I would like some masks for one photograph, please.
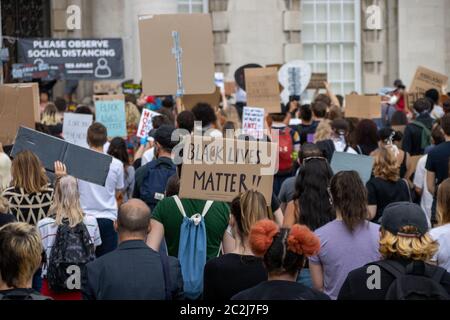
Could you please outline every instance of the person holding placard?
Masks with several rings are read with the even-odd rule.
[[[78,184],[80,196],[80,202],[84,213],[88,216],[92,216],[96,218],[99,226],[101,237],[102,245],[96,248],[96,256],[99,257],[116,249],[118,241],[117,235],[113,225],[117,218],[118,205],[116,199],[121,197],[121,191],[124,187],[124,165],[117,159],[113,158],[110,166],[105,185],[104,187],[78,179]],[[90,149],[98,152],[103,153],[103,148],[107,141],[107,130],[105,126],[99,123],[94,123],[88,128],[87,141]]]

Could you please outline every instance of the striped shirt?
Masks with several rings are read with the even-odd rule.
[[[42,240],[42,244],[46,254],[46,258],[47,262],[49,261],[51,250],[54,244],[56,237],[58,226],[53,218],[46,218],[38,221],[37,227],[41,236]],[[92,241],[96,247],[100,246],[102,242],[98,225],[96,218],[89,216],[85,216],[83,221],[86,226]],[[42,269],[42,277],[46,276],[47,268],[45,264]]]

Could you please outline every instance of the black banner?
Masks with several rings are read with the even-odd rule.
[[[34,39],[18,39],[18,46],[19,62],[21,63],[37,65],[43,63],[51,65],[64,65],[64,79],[73,80],[99,80],[122,79],[124,75],[123,46],[122,39],[52,39],[36,38]]]

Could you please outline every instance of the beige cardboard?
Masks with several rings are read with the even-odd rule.
[[[307,89],[326,89],[324,82],[327,82],[327,73],[312,73],[310,83],[308,84]]]
[[[25,84],[9,84],[0,86],[0,142],[5,145],[13,144],[17,131],[21,125],[33,129],[35,128],[35,123],[40,121],[39,102],[39,88],[37,83],[29,83]]]
[[[175,57],[172,50],[174,46],[172,31],[178,31],[180,36],[180,46],[182,50],[182,68],[184,95],[195,94],[206,94],[213,93],[215,89],[214,76],[214,62],[212,23],[209,14],[169,14],[167,15],[157,15],[141,16],[139,22],[140,44],[143,91],[147,95],[173,95],[177,93],[177,66]]]
[[[226,96],[230,96],[236,93],[236,84],[233,80],[232,82],[225,82],[225,94]]]
[[[350,118],[370,119],[374,119],[381,118],[381,96],[373,96],[351,95],[347,95],[345,99],[345,117]]]
[[[94,81],[93,86],[94,94],[117,94],[121,93],[122,88],[120,82],[110,81]]]
[[[424,67],[418,67],[412,82],[409,92],[414,93],[424,93],[428,90],[433,88],[441,92],[443,87],[443,86],[447,86],[448,82],[448,76],[431,70]]]
[[[278,80],[278,72],[276,68],[272,67],[270,68],[260,68],[244,69],[245,77],[247,97],[247,105],[257,107],[264,108],[267,113],[281,113],[280,88]]]
[[[263,169],[277,168],[278,152],[277,145],[273,143],[255,142],[219,138],[213,139],[192,139],[191,135],[185,142],[183,153],[184,154],[180,187],[180,197],[197,199],[221,201],[231,201],[246,189],[256,190],[262,193],[270,205],[272,192],[274,171]]]
[[[120,100],[124,100],[125,98],[126,97],[122,94],[118,94],[114,95],[95,95],[93,100],[96,101],[107,101]]]
[[[207,103],[213,107],[213,108],[218,107],[221,101],[221,95],[220,88],[216,86],[216,91],[212,94],[189,95],[185,95],[182,100],[185,108],[185,110],[192,110],[193,107],[198,103]]]

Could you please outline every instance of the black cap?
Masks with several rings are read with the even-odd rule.
[[[397,203],[392,203],[385,208],[383,212],[381,224],[382,228],[392,233],[392,234],[407,237],[422,237],[428,232],[429,228],[425,213],[419,205],[408,202],[399,202]],[[417,228],[417,233],[407,233],[399,231],[406,226],[412,226]]]
[[[172,136],[173,132],[177,129],[173,126],[169,125],[161,125],[158,129],[154,130],[151,131],[149,135],[155,139],[155,141],[159,143],[163,148],[167,149],[171,149],[177,145],[178,141],[172,141]]]
[[[401,89],[406,89],[405,85],[403,84],[402,80],[398,79],[396,81],[395,79],[394,85],[396,88]]]

